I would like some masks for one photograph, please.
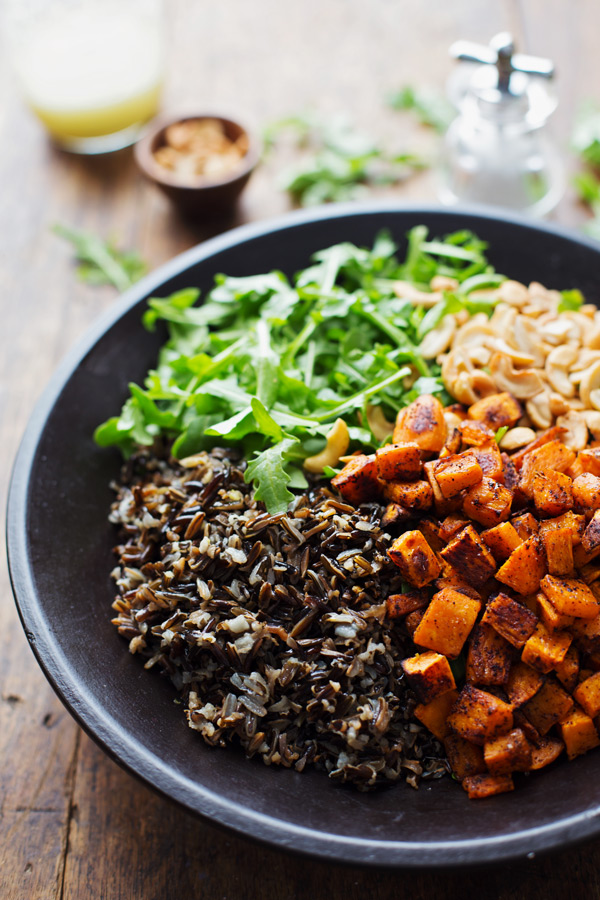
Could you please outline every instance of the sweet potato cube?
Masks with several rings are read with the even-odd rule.
[[[600,510],[596,510],[584,533],[581,543],[585,551],[591,552],[600,548]]]
[[[504,465],[499,448],[494,439],[484,445],[470,448],[465,452],[475,458],[482,469],[483,475],[493,479],[501,483],[504,481]]]
[[[542,531],[542,539],[546,555],[549,575],[568,576],[573,574],[574,570],[574,565],[572,535],[571,529],[567,527],[555,528]]]
[[[534,534],[538,534],[540,526],[538,522],[529,511],[516,516],[512,520],[512,524],[518,534],[522,539],[524,541]]]
[[[424,609],[419,609],[405,615],[404,623],[405,627],[410,636],[413,637],[418,626],[424,615]]]
[[[481,602],[481,593],[477,591],[450,566],[446,564],[443,575],[434,582],[435,592],[448,588],[452,589],[475,599]]]
[[[462,497],[459,495],[449,499],[444,497],[439,486],[434,474],[434,470],[437,460],[431,460],[425,463],[423,467],[425,476],[432,490],[434,507],[437,514],[440,518],[448,515],[460,509],[462,502]]]
[[[470,518],[487,528],[492,527],[507,520],[510,513],[512,501],[512,493],[506,488],[488,476],[484,476],[479,483],[470,488],[466,493],[463,503],[463,510]]]
[[[473,526],[469,525],[457,534],[439,554],[472,585],[476,588],[484,584],[494,573],[496,569],[496,563],[490,551],[483,542]]]
[[[541,581],[541,587],[544,593],[558,612],[568,616],[573,616],[586,619],[594,619],[600,611],[600,607],[596,598],[588,586],[581,580],[569,578],[561,578],[551,575],[546,575]]]
[[[464,738],[482,746],[485,742],[509,731],[513,725],[512,706],[494,695],[467,684],[462,690],[448,718],[450,729]]]
[[[518,661],[511,667],[506,686],[506,692],[513,706],[520,707],[531,699],[541,687],[544,682],[544,677],[540,672],[532,668],[521,661]]]
[[[497,561],[501,561],[506,560],[515,549],[523,543],[523,539],[518,534],[512,523],[508,522],[502,522],[502,523],[486,530],[481,535],[482,539],[489,548]]]
[[[533,495],[534,476],[539,473],[547,473],[551,471],[564,472],[571,466],[576,457],[575,452],[569,449],[560,440],[553,440],[526,454],[523,460],[519,483],[520,490],[530,499]]]
[[[521,648],[534,631],[538,620],[536,615],[524,606],[503,593],[499,593],[488,601],[482,621],[492,626],[501,636],[515,647]]]
[[[470,446],[480,446],[485,445],[494,440],[495,433],[485,422],[467,419],[459,423],[457,427],[464,444]]]
[[[466,667],[466,681],[471,684],[478,685],[501,685],[506,683],[510,672],[513,653],[511,646],[489,625],[480,622],[473,629],[470,636]]]
[[[434,474],[444,498],[449,499],[460,493],[467,488],[481,481],[483,473],[479,464],[473,456],[465,454],[463,455],[452,455],[437,461],[434,468]]]
[[[531,764],[531,746],[520,728],[514,728],[505,735],[501,735],[484,744],[484,760],[490,773],[494,775],[505,775],[515,771],[528,771]]]
[[[575,513],[572,511],[568,511],[563,514],[554,518],[542,520],[539,524],[539,530],[543,537],[549,530],[560,529],[568,529],[571,534],[571,539],[573,546],[578,545],[580,542],[586,527],[586,521],[585,516]]]
[[[440,526],[439,533],[440,539],[445,543],[452,539],[460,530],[468,525],[469,521],[462,516],[456,513],[454,513],[447,516],[442,522]]]
[[[454,659],[459,655],[480,611],[481,604],[478,600],[450,589],[444,589],[434,595],[413,637],[414,643]]]
[[[460,781],[467,777],[485,773],[486,769],[482,747],[469,741],[456,734],[448,733],[444,740],[444,747],[449,764],[456,779]]]
[[[518,401],[507,391],[489,396],[477,401],[469,407],[469,418],[484,422],[494,433],[501,427],[514,425],[521,417],[523,413],[522,408]]]
[[[421,531],[427,542],[434,552],[439,552],[446,543],[440,538],[440,524],[436,519],[424,516],[419,518],[417,529]]]
[[[408,482],[379,482],[383,495],[387,500],[397,504],[413,512],[418,511],[422,511],[430,509],[433,503],[433,492],[428,482],[423,480]]]
[[[593,722],[589,715],[580,708],[575,707],[559,722],[559,729],[569,759],[573,759],[600,745],[600,738]]]
[[[444,455],[450,455],[458,453],[461,447],[461,435],[458,428],[448,429],[446,440],[443,448],[440,452],[440,458]]]
[[[570,629],[575,638],[577,644],[587,653],[593,653],[600,650],[600,614],[593,619],[589,620],[579,619],[575,619]]]
[[[458,697],[458,692],[455,690],[451,690],[443,694],[439,695],[433,700],[426,704],[420,704],[415,707],[414,714],[415,718],[423,724],[438,740],[443,741],[449,733],[449,727],[447,723],[448,716]]]
[[[542,737],[546,735],[550,728],[565,717],[570,712],[574,705],[573,700],[555,680],[547,679],[537,693],[522,708],[525,715]]]
[[[581,467],[582,473],[589,473],[600,477],[600,448],[596,447],[597,448],[588,448],[579,452],[577,459]]]
[[[355,506],[378,498],[380,494],[380,487],[377,477],[376,455],[357,455],[350,459],[339,474],[332,479],[331,484],[338,489],[344,499]]]
[[[383,515],[381,519],[381,525],[385,528],[394,525],[403,525],[412,519],[413,513],[400,505],[392,502],[387,504]]]
[[[438,696],[456,688],[455,680],[446,657],[433,651],[428,651],[409,658],[402,661],[401,665],[411,687],[420,703],[427,704]]]
[[[533,500],[537,510],[544,516],[558,516],[571,509],[574,503],[572,486],[573,482],[569,476],[561,472],[549,470],[545,472],[536,472],[532,477]]]
[[[505,486],[514,493],[516,492],[518,488],[519,474],[514,464],[513,460],[509,457],[507,453],[503,452],[501,453],[502,471],[502,478],[500,479]]]
[[[596,672],[578,685],[573,693],[573,697],[590,717],[594,718],[600,714],[600,672]]]
[[[536,611],[541,621],[549,632],[559,631],[569,627],[574,621],[574,617],[559,613],[543,592],[538,592],[536,599]]]
[[[549,632],[542,623],[538,622],[534,633],[524,645],[521,657],[522,661],[544,673],[548,673],[562,662],[572,641],[572,635],[564,631]]]
[[[554,668],[556,676],[563,686],[569,693],[573,693],[578,683],[579,675],[579,652],[575,646],[571,644],[562,662]]]
[[[575,507],[583,511],[594,510],[600,509],[600,477],[587,473],[585,473],[575,478],[572,485],[574,502]]]
[[[444,445],[447,433],[447,428],[441,404],[434,396],[424,394],[417,398],[408,406],[398,413],[393,433],[393,443],[415,443],[422,451],[435,453],[439,453]]]
[[[580,570],[594,560],[600,555],[600,547],[597,548],[591,551],[586,551],[580,542],[578,545],[574,546],[573,551],[574,562],[575,568]]]
[[[566,430],[565,428],[556,425],[537,435],[535,439],[516,453],[512,454],[511,459],[519,471],[522,467],[523,463],[525,459],[532,451],[536,450],[545,444],[556,440],[560,441]]]
[[[462,786],[468,795],[469,799],[484,799],[499,794],[509,792],[514,790],[514,783],[511,775],[502,775],[483,774],[466,777],[462,782]]]
[[[541,737],[537,745],[532,747],[532,758],[530,770],[538,770],[554,762],[560,755],[564,749],[564,744],[560,739],[549,737]]]
[[[421,453],[419,447],[416,443],[398,443],[386,445],[375,452],[379,478],[385,481],[414,481],[419,479],[422,468]]]
[[[518,593],[525,595],[535,593],[539,588],[540,582],[546,572],[546,561],[542,542],[537,534],[530,537],[517,547],[496,573],[496,579],[510,587]]]
[[[400,570],[405,580],[415,587],[420,588],[429,583],[439,576],[441,569],[439,562],[420,531],[413,530],[404,533],[395,540],[388,550],[388,556]]]
[[[389,595],[386,600],[386,610],[389,618],[401,618],[414,611],[419,609],[423,609],[429,604],[429,598],[426,591],[413,590],[400,594]]]
[[[584,469],[578,457],[571,466],[566,470],[565,474],[569,476],[572,480],[573,479],[584,473]]]

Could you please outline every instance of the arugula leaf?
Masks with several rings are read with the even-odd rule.
[[[249,462],[244,476],[246,484],[252,482],[255,487],[255,498],[264,502],[270,514],[275,515],[286,512],[288,506],[293,497],[287,486],[291,480],[291,476],[284,465],[291,452],[299,443],[297,439],[286,437],[262,452]]]
[[[600,109],[594,101],[587,101],[580,109],[576,120],[571,140],[571,144],[574,151],[585,162],[596,167],[600,167]]]
[[[561,299],[558,305],[558,312],[573,311],[577,311],[584,304],[585,299],[580,290],[576,289],[566,290],[561,291]]]
[[[147,267],[139,255],[134,252],[122,253],[110,242],[105,242],[93,234],[83,231],[77,231],[57,223],[53,228],[54,233],[73,244],[76,259],[79,263],[77,274],[81,281],[96,285],[112,284],[120,291],[124,291],[144,275]]]
[[[495,433],[495,442],[499,445],[502,439],[508,431],[508,426],[500,426]]]
[[[397,110],[410,111],[415,113],[420,123],[432,128],[442,135],[456,116],[456,111],[450,102],[442,95],[428,88],[419,88],[411,85],[407,85],[388,96],[387,102],[390,107]]]

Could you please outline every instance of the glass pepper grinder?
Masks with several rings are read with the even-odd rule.
[[[486,46],[464,41],[455,42],[450,49],[450,55],[469,64],[457,68],[448,85],[449,96],[459,112],[446,133],[440,199],[446,204],[465,203],[501,206],[536,216],[545,216],[555,207],[564,190],[564,173],[561,158],[545,128],[548,119],[557,106],[557,99],[547,84],[555,72],[551,60],[516,53],[511,35],[501,32]]]

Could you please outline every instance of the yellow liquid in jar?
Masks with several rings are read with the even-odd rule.
[[[60,141],[101,137],[118,133],[150,119],[158,110],[163,74],[162,43],[158,22],[145,21],[140,17],[107,3],[105,7],[85,7],[35,30],[21,47],[16,61],[17,69],[28,104],[53,136]]]

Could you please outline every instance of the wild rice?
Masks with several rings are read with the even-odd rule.
[[[113,573],[119,592],[113,606],[117,614],[113,622],[128,641],[130,651],[143,657],[147,668],[160,668],[179,690],[188,722],[212,746],[240,743],[248,756],[259,755],[264,762],[302,770],[310,763],[332,777],[368,789],[381,782],[403,780],[416,787],[420,780],[441,777],[447,770],[441,746],[412,716],[416,700],[405,681],[399,661],[411,653],[411,641],[401,626],[385,618],[385,597],[401,589],[400,575],[385,553],[391,537],[380,528],[380,507],[367,503],[358,510],[343,503],[327,488],[317,486],[295,499],[286,515],[269,516],[244,482],[243,467],[225,450],[200,455],[193,470],[143,451],[126,466],[109,519],[121,530],[121,542],[115,549],[119,562]]]

